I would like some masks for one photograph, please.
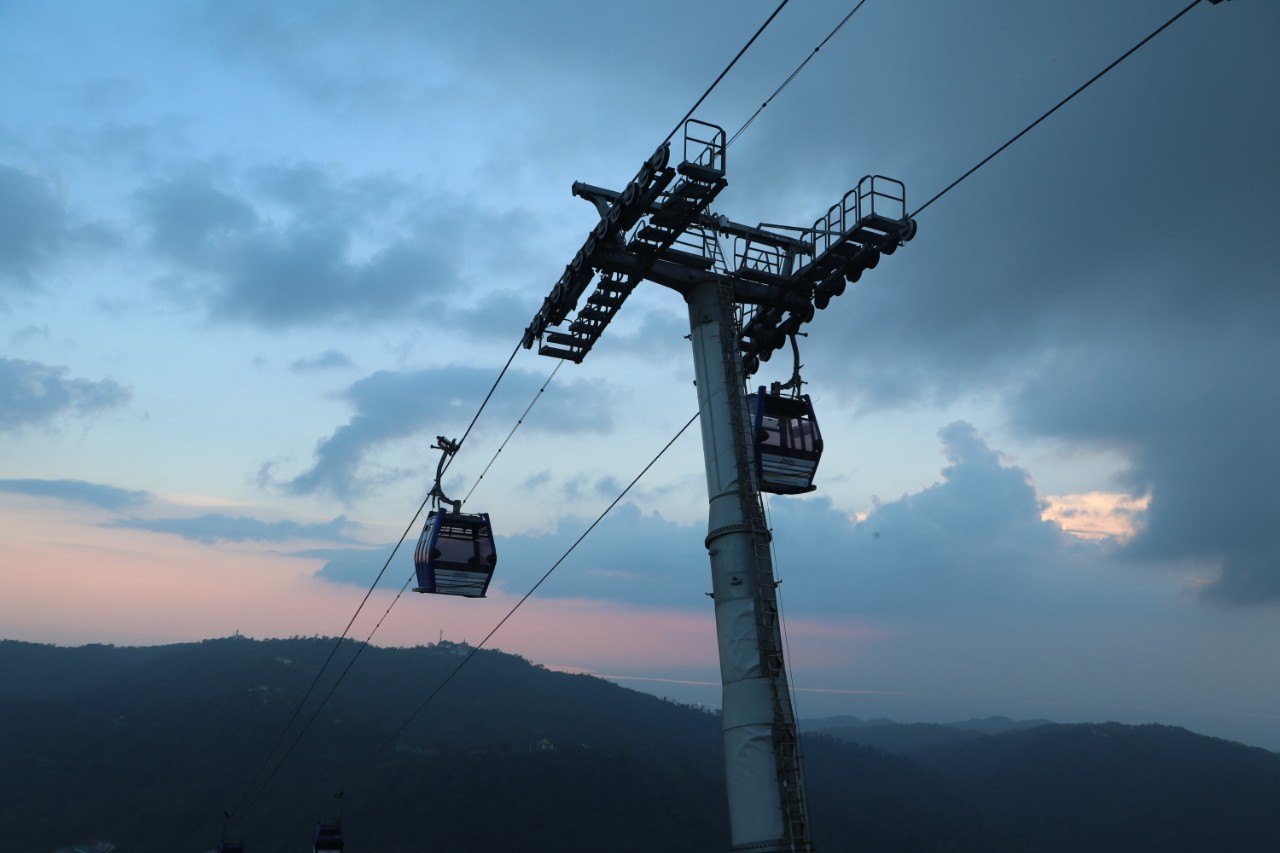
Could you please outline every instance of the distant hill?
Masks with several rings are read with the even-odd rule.
[[[1048,851],[1214,850],[1269,851],[1280,849],[1280,755],[1170,726],[1130,726],[1117,723],[1066,725],[999,717],[948,724],[900,724],[887,721],[841,717],[807,721],[807,729],[913,760],[964,786],[972,794],[979,816],[1034,849]]]
[[[622,688],[595,677],[554,672],[507,653],[483,650],[343,796],[348,851],[649,851],[704,851],[728,848],[719,716]],[[0,819],[7,849],[42,852],[92,841],[110,841],[118,853],[206,851],[217,842],[222,809],[233,808],[334,643],[329,639],[249,640],[235,638],[149,648],[64,648],[0,641]],[[317,812],[459,662],[467,647],[445,644],[408,649],[368,648],[239,828],[250,850],[309,850],[307,831]],[[920,842],[936,850],[1016,849],[976,817],[962,793],[919,765],[836,740],[815,738],[809,771],[812,820],[823,850],[911,850]],[[354,651],[345,643],[315,694],[322,697]]]
[[[1010,731],[1016,731],[1034,728],[1044,725],[1052,724],[1052,721],[1045,719],[1017,720],[1002,716],[992,716],[984,718],[975,718],[964,721],[955,722],[944,724],[951,728],[988,734],[997,734]]]
[[[911,755],[921,748],[948,743],[962,743],[979,739],[984,735],[1023,730],[1050,724],[1049,720],[1037,719],[1020,721],[998,716],[942,724],[922,723],[898,723],[886,718],[863,719],[851,716],[842,715],[802,721],[802,729],[807,732],[822,734],[847,742],[875,748],[898,755]]]
[[[979,792],[980,811],[1017,837],[1032,840],[1044,851],[1129,851],[1133,850],[1222,851],[1280,851],[1280,755],[1170,726],[1106,724],[1051,725],[924,748],[912,753],[915,759]]]
[[[625,689],[594,677],[553,672],[511,654],[482,650],[414,723],[392,736],[468,650],[444,643],[411,649],[367,649],[238,829],[251,851],[307,851],[310,823],[345,785],[342,814],[350,853],[505,851],[705,851],[728,849],[718,715]],[[1280,850],[1274,805],[1280,797],[1280,755],[1165,727],[1024,725],[1000,720],[941,726],[836,718],[823,735],[805,724],[806,779],[815,841],[820,851]],[[40,853],[101,841],[115,844],[113,853],[197,853],[216,844],[222,809],[234,807],[334,643],[326,638],[251,641],[233,638],[150,648],[62,648],[0,640],[0,820],[5,848]],[[316,692],[321,697],[352,658],[354,646],[345,643]],[[374,750],[390,738],[393,745],[370,764]]]
[[[950,743],[961,743],[986,737],[983,733],[964,730],[938,724],[915,723],[911,724],[882,723],[874,725],[846,726],[822,729],[820,733],[842,741],[882,750],[897,755],[911,756],[920,748]]]
[[[984,718],[973,718],[969,720],[929,725],[936,725],[951,729],[989,734],[1032,728],[1053,723],[1046,719],[1016,720],[1002,716],[993,716]],[[877,728],[911,724],[903,724],[887,718],[878,718],[864,719],[849,714],[827,717],[801,720],[801,726],[804,731],[825,733],[840,729]]]

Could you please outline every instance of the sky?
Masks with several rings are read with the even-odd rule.
[[[527,324],[598,216],[569,190],[575,179],[619,189],[775,6],[770,2],[644,3],[12,2],[0,7],[0,636],[39,642],[153,644],[243,633],[255,637],[338,634],[410,523],[436,469],[435,436],[459,437]],[[816,316],[800,346],[826,446],[814,494],[769,500],[798,713],[939,721],[981,716],[1167,723],[1280,750],[1280,546],[1277,542],[1280,398],[1275,190],[1280,187],[1279,6],[1203,2],[1114,71],[920,215],[918,236]],[[1185,5],[1181,0],[1059,2],[870,0],[731,146],[716,212],[738,221],[810,225],[866,173],[904,180],[912,210]],[[479,640],[696,411],[685,307],[676,292],[644,284],[582,365],[566,364],[539,395],[556,363],[521,349],[446,478],[446,491],[493,517],[500,557],[493,588],[483,602],[407,594],[389,612],[376,644]],[[498,648],[688,702],[719,703],[700,441],[692,427],[492,641]],[[852,6],[810,0],[789,4],[695,114],[734,132]],[[364,639],[412,571],[411,548],[399,550],[351,634]],[[481,481],[480,474],[533,398],[539,399]],[[786,379],[780,357],[759,378]]]

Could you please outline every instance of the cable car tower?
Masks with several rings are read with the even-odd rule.
[[[733,851],[811,851],[797,724],[788,689],[773,568],[760,490],[783,492],[761,467],[759,447],[768,437],[760,426],[766,416],[776,431],[803,437],[806,419],[812,427],[807,446],[809,464],[808,481],[816,468],[816,419],[794,404],[800,393],[761,411],[769,396],[761,387],[749,416],[745,383],[749,377],[836,296],[915,234],[915,223],[907,216],[904,184],[882,176],[867,176],[809,227],[739,224],[712,213],[709,207],[725,186],[726,135],[720,127],[691,119],[684,124],[683,160],[672,169],[670,143],[663,142],[621,192],[575,182],[572,193],[594,204],[601,216],[523,334],[523,345],[547,356],[582,362],[635,287],[645,279],[678,291],[688,304],[709,499],[709,531],[705,541],[711,565],[723,693],[722,727]],[[784,494],[810,490],[792,476]],[[722,250],[720,237],[732,238],[732,257]],[[580,306],[583,295],[594,281],[595,287]]]

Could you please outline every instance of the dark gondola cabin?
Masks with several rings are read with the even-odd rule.
[[[235,841],[222,841],[217,848],[217,853],[245,853],[245,846],[243,842]]]
[[[344,841],[340,822],[336,820],[326,820],[317,823],[315,838],[313,848],[314,853],[323,853],[323,851],[342,851],[344,847]]]
[[[427,520],[415,551],[415,562],[418,584],[416,592],[478,597],[485,597],[497,560],[491,525],[487,513],[469,514],[447,511],[442,508],[432,511]]]
[[[762,386],[747,399],[752,416],[756,470],[760,490],[775,494],[799,494],[814,491],[813,481],[822,451],[823,443],[809,395],[792,396],[769,392]]]

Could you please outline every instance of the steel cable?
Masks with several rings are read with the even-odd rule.
[[[687,112],[676,124],[665,138],[661,144],[669,142],[679,130],[682,125],[688,120],[745,53],[754,43],[787,4],[790,0],[783,0],[744,45]]]
[[[755,111],[733,135],[726,144],[726,148],[732,145],[735,140],[748,128],[777,95],[781,93],[818,53],[844,26],[859,10],[867,0],[859,0],[853,8],[771,94],[767,97]]]
[[[236,826],[257,801],[266,785],[279,769],[310,723],[305,726],[276,767],[254,794],[254,789],[322,677],[403,543],[413,528],[430,498],[430,494],[422,501],[340,635],[270,749],[232,812],[231,827]],[[518,353],[521,347],[519,341],[495,379],[457,444],[459,449],[468,437]],[[447,471],[454,457],[450,456],[442,470]],[[330,690],[329,696],[341,681],[341,676]],[[323,701],[311,718],[318,714]]]
[[[1199,4],[1203,0],[1193,0],[1188,5],[1068,95],[975,165],[936,194],[912,213],[911,218],[915,217],[993,159],[1114,68]]]
[[[696,412],[674,435],[549,568],[529,590],[519,599],[478,644],[474,646],[409,716],[370,756],[348,779],[338,790],[348,792],[352,785],[369,770],[380,754],[399,737],[453,679],[541,586],[660,459],[698,418]],[[285,838],[286,844],[293,836]]]

